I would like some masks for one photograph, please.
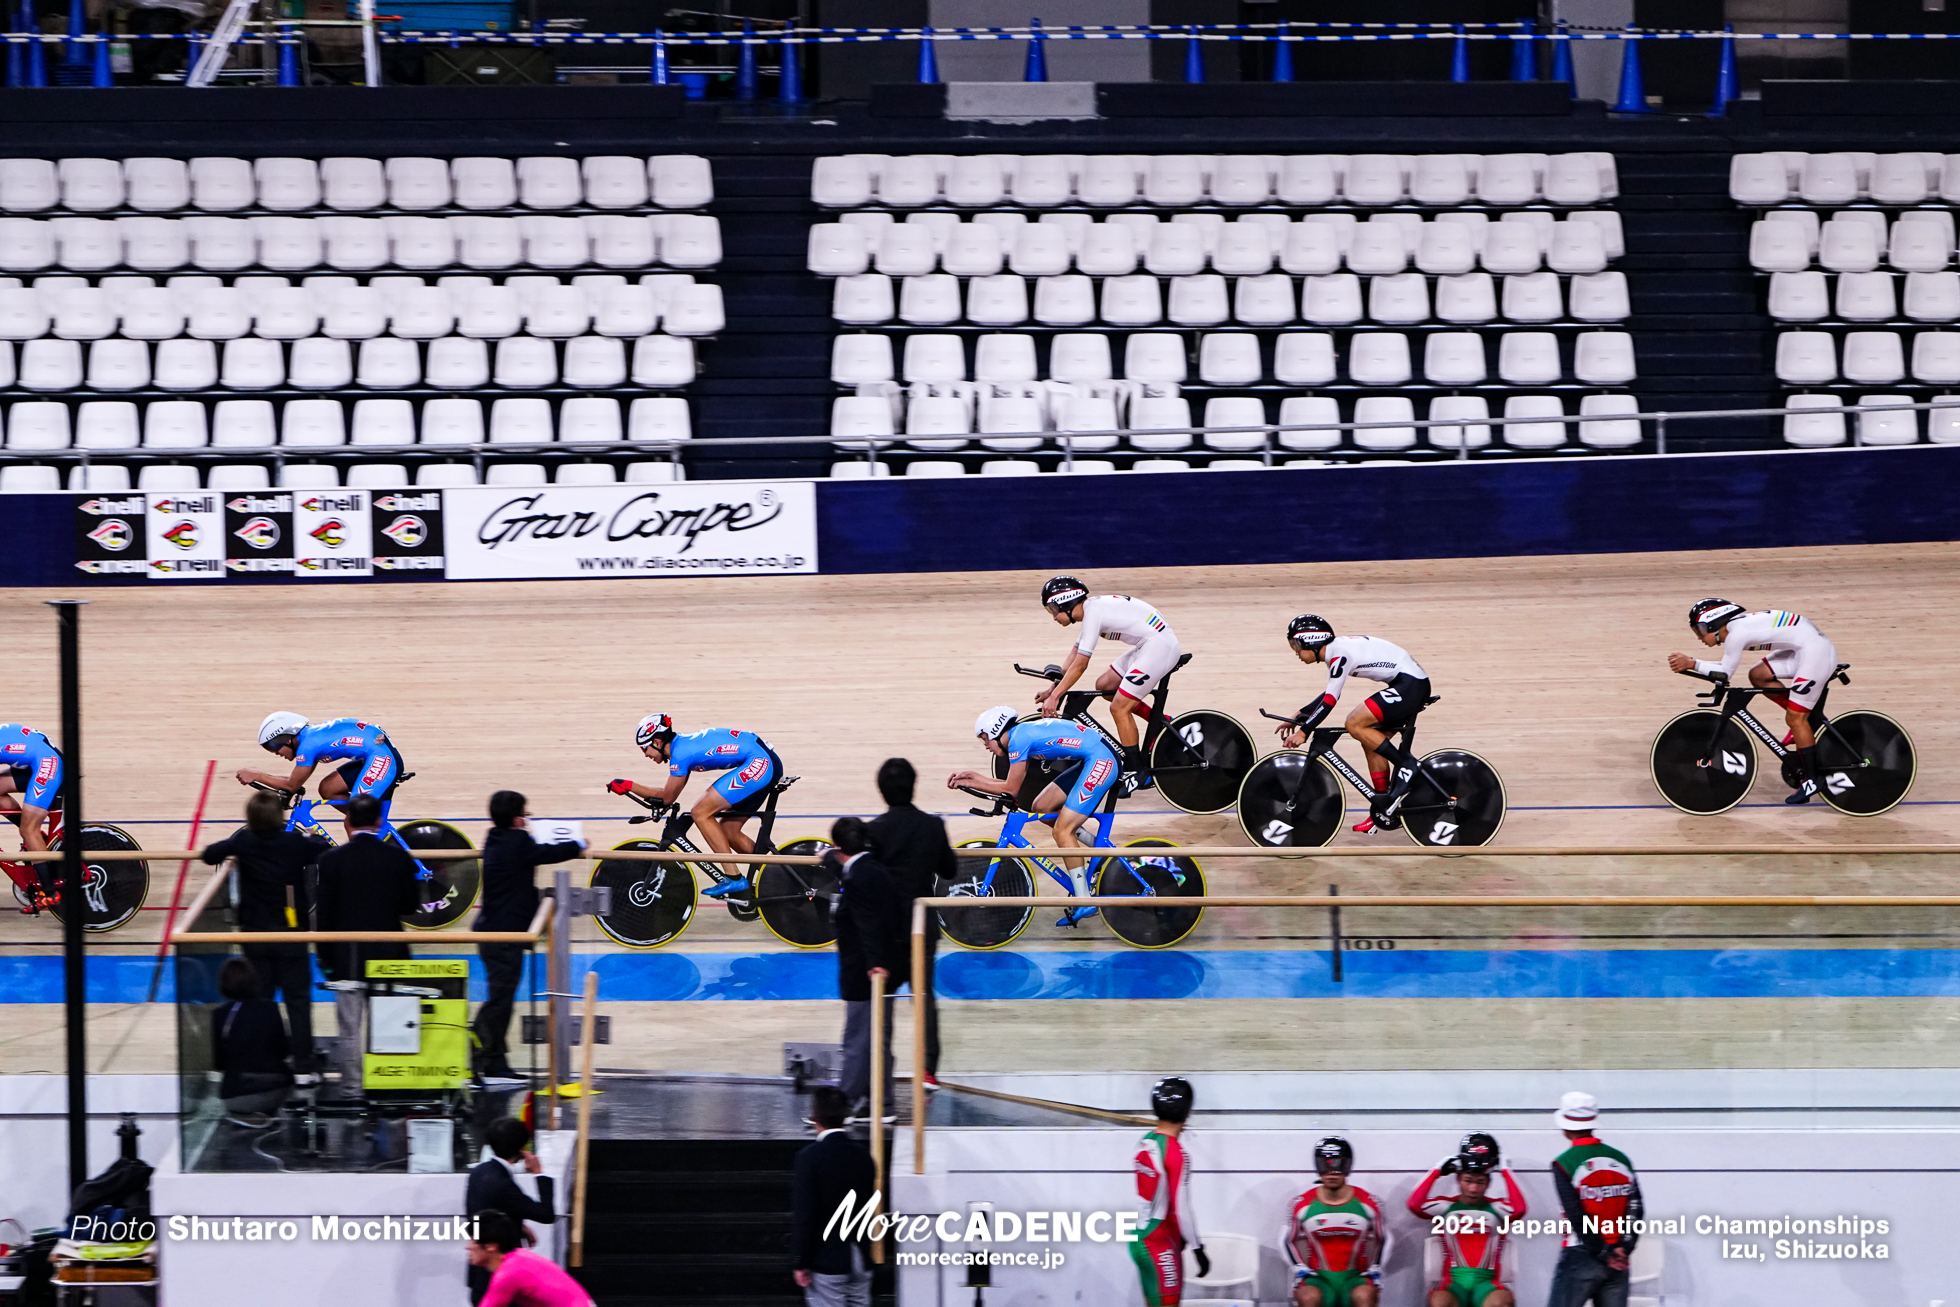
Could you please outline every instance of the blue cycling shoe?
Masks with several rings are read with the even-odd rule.
[[[731,895],[749,892],[751,887],[748,877],[741,877],[722,882],[701,892],[704,897],[719,899]]]
[[[1056,923],[1057,927],[1074,927],[1098,913],[1100,909],[1094,905],[1066,910],[1062,913]]]

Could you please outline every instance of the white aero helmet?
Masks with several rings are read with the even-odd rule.
[[[644,716],[635,728],[635,742],[639,748],[644,749],[663,736],[672,736],[676,733],[671,719],[667,714],[655,712]]]
[[[308,721],[303,715],[285,711],[275,711],[265,716],[259,728],[258,741],[262,748],[270,749],[274,741],[282,737],[295,736],[309,725]]]
[[[1018,717],[1016,711],[1011,705],[998,705],[981,713],[975,722],[975,735],[988,739],[997,739],[1013,725]]]

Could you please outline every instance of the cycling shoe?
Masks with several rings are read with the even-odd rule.
[[[1784,800],[1784,804],[1792,806],[1807,804],[1817,792],[1817,787],[1814,781],[1805,779],[1799,787]]]
[[[729,895],[747,893],[751,887],[748,877],[741,877],[722,882],[702,891],[703,897],[719,899]]]

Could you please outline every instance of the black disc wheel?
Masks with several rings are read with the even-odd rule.
[[[1912,786],[1916,773],[1916,755],[1909,735],[1896,721],[1881,713],[1857,709],[1834,718],[1817,736],[1816,755],[1822,775],[1819,784],[1824,798],[1836,810],[1852,816],[1875,816],[1888,811],[1901,802]]]
[[[967,949],[996,949],[1012,941],[1025,929],[1034,914],[1033,906],[988,905],[940,909],[942,935]],[[959,858],[959,879],[937,883],[937,897],[984,899],[1034,898],[1035,888],[1027,863],[1018,860]],[[960,843],[961,848],[993,847],[991,840],[971,840]]]
[[[762,864],[758,875],[756,903],[764,924],[779,938],[795,947],[815,949],[835,943],[834,907],[842,879],[830,865],[776,864]],[[796,856],[820,856],[833,847],[828,840],[813,837],[794,840],[780,846],[776,852]]]
[[[610,909],[592,918],[607,936],[625,947],[640,949],[658,948],[680,935],[691,922],[696,906],[697,884],[692,866],[684,862],[660,862],[618,859],[601,859],[590,877],[591,887],[611,889]],[[614,846],[617,851],[660,851],[663,845],[653,840],[633,840]]]
[[[1225,713],[1200,709],[1175,716],[1154,741],[1149,761],[1156,788],[1171,805],[1192,814],[1210,814],[1225,811],[1237,798],[1241,783],[1258,755],[1250,735],[1240,723]]]
[[[83,879],[84,929],[89,932],[106,932],[126,924],[141,908],[148,894],[149,876],[147,860],[110,860],[85,857]],[[110,825],[88,823],[81,828],[83,853],[141,851],[138,842],[122,829]],[[63,838],[50,841],[50,850],[63,849]],[[58,862],[53,866],[58,875],[66,869]],[[53,911],[57,920],[63,919],[58,908]]]
[[[1463,750],[1439,750],[1421,759],[1406,798],[1397,814],[1407,835],[1417,844],[1438,847],[1482,846],[1490,842],[1502,826],[1506,811],[1506,794],[1497,770],[1476,754]]]
[[[1732,809],[1748,794],[1758,770],[1755,749],[1743,729],[1732,718],[1722,722],[1720,713],[1706,708],[1688,711],[1669,721],[1656,736],[1650,754],[1651,774],[1661,794],[1674,808],[1696,815],[1713,815]]]
[[[472,858],[418,860],[429,876],[418,880],[418,898],[423,906],[403,919],[406,926],[415,929],[431,930],[446,928],[462,918],[476,902],[481,884],[481,860]],[[406,847],[412,851],[431,849],[460,850],[475,848],[467,836],[454,826],[435,820],[417,820],[401,824],[396,829]]]
[[[1248,839],[1256,845],[1278,849],[1320,847],[1329,843],[1337,832],[1346,807],[1339,779],[1324,760],[1314,759],[1305,751],[1285,750],[1264,757],[1248,771],[1240,789],[1237,802],[1240,824]]]
[[[1089,872],[1095,897],[1145,896],[1156,901],[1148,906],[1102,907],[1101,917],[1113,934],[1134,947],[1152,949],[1172,947],[1187,937],[1202,918],[1204,908],[1174,906],[1177,899],[1205,896],[1206,888],[1202,867],[1195,859],[1175,854],[1176,845],[1160,839],[1139,839],[1123,846],[1123,851],[1098,859]]]

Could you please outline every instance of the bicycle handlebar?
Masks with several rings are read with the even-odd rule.
[[[270,785],[262,782],[253,781],[249,783],[251,788],[266,793],[276,795],[282,799],[282,806],[289,806],[306,794],[304,785],[296,790],[290,790],[282,787]]]
[[[1018,663],[1013,664],[1015,672],[1020,674],[1057,683],[1062,679],[1063,671],[1060,665],[1050,664],[1039,670],[1023,666]]]
[[[1296,726],[1302,723],[1302,715],[1284,715],[1271,713],[1263,709],[1259,710],[1262,717]]]

